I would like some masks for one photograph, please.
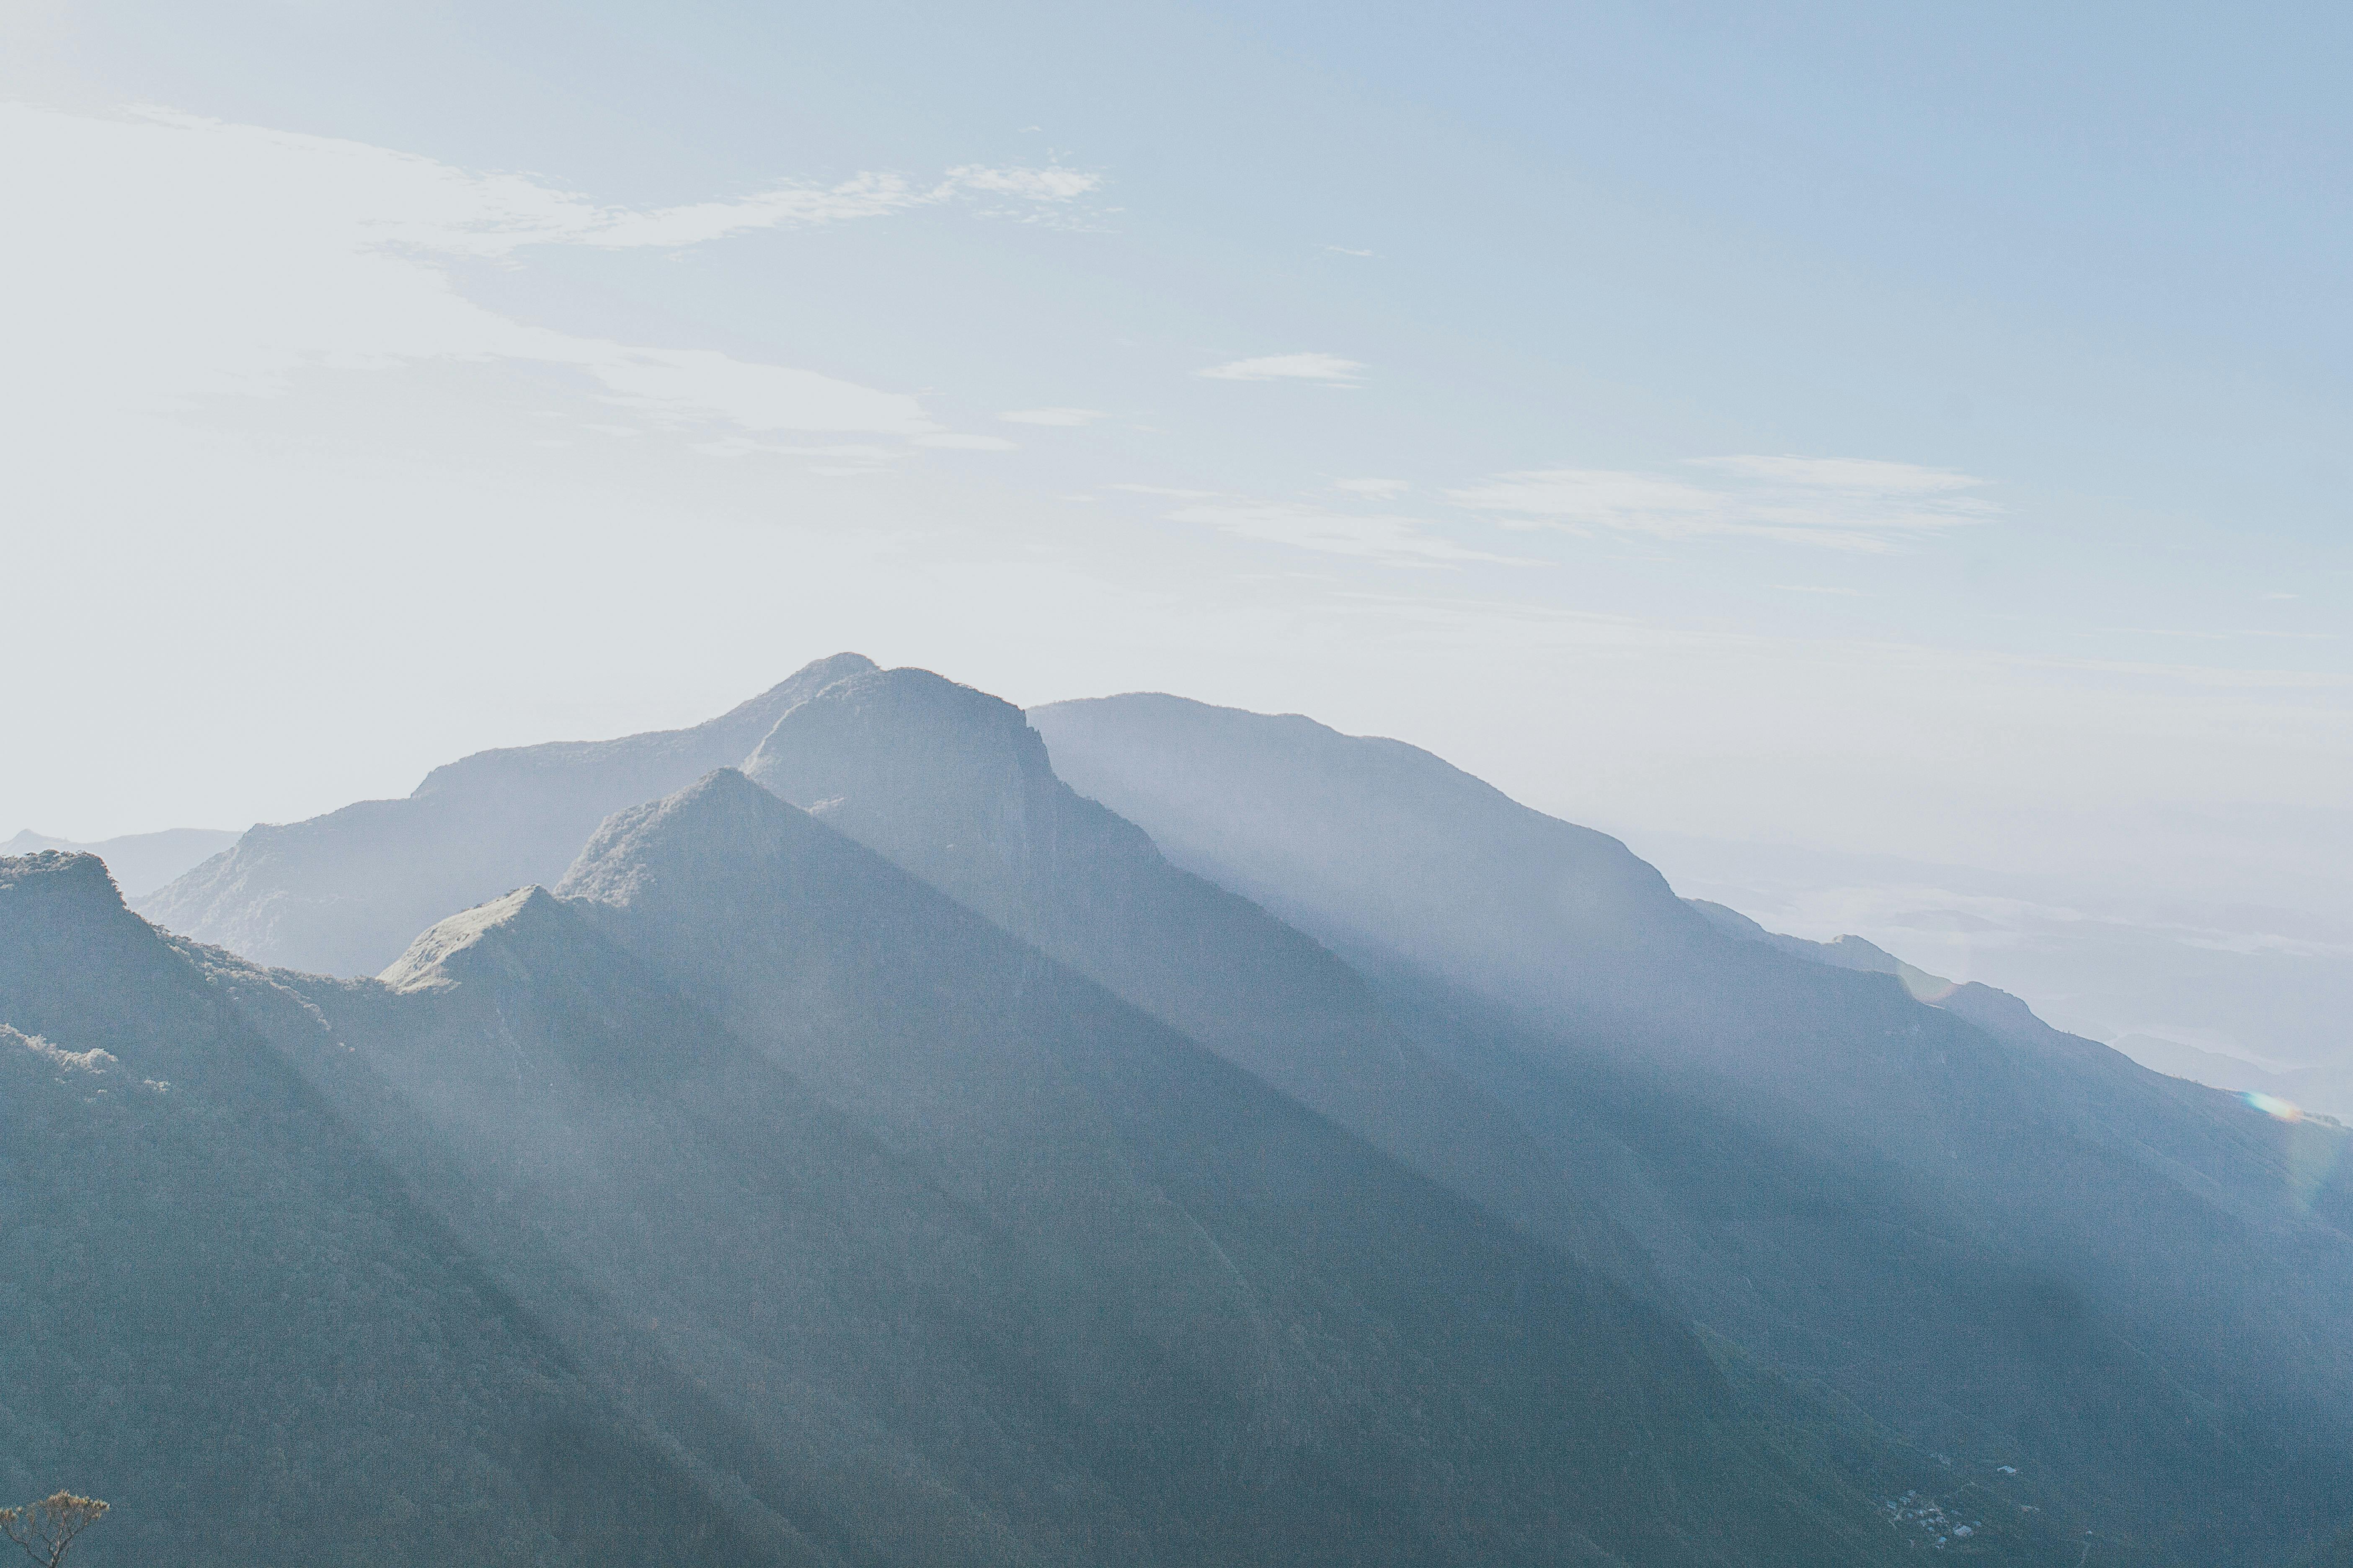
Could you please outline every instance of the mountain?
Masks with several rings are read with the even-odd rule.
[[[1700,900],[1687,900],[1693,908],[1725,933],[1833,967],[1895,974],[1915,999],[1953,1011],[1990,1033],[2034,1044],[2071,1043],[2070,1049],[2089,1049],[2094,1043],[2057,1030],[2038,1016],[2022,998],[1978,983],[1957,983],[1918,969],[1860,937],[1849,933],[1826,943],[1769,931],[1752,919],[1725,906]],[[2113,1042],[2113,1049],[2151,1070],[2214,1088],[2258,1093],[2331,1114],[2348,1105],[2343,1074],[2318,1068],[2274,1071],[2229,1056],[2149,1036],[2126,1036]]]
[[[42,1227],[0,1266],[12,1304],[0,1388],[27,1488],[64,1478],[118,1504],[88,1560],[224,1562],[1259,1563],[1875,1563],[1894,1552],[1871,1502],[1751,1420],[1697,1339],[1615,1281],[1495,1221],[746,779],[727,771],[605,823],[554,895],[530,888],[436,924],[376,981],[272,972],[155,930],[126,910],[93,859],[48,856],[0,867],[0,1057],[39,1113],[0,1125],[11,1170],[66,1173],[76,1184],[16,1219]]]
[[[783,713],[805,696],[846,674],[873,667],[858,655],[845,654],[817,662],[725,714],[695,727],[594,742],[561,742],[480,752],[435,769],[406,799],[361,802],[300,824],[256,826],[230,847],[137,903],[142,913],[172,929],[266,964],[332,974],[373,974],[396,959],[419,931],[444,916],[524,884],[558,879],[587,835],[611,811],[669,793],[713,769],[741,763]]]
[[[1755,920],[1724,905],[1703,900],[1688,899],[1683,901],[1716,929],[1738,940],[1751,942],[1831,967],[1896,976],[1912,997],[1933,1005],[1940,1004],[1960,988],[1954,982],[1916,968],[1860,936],[1846,933],[1827,943],[1770,931]]]
[[[2274,1070],[2228,1055],[2159,1037],[2144,1035],[2129,1035],[2114,1041],[2114,1047],[2150,1069],[2221,1089],[2260,1092],[2284,1099],[2317,1103],[2327,1096],[2329,1073],[2318,1068]],[[2336,1110],[2335,1103],[2322,1108]]]
[[[127,898],[136,898],[164,886],[203,861],[232,846],[240,836],[229,830],[184,828],[121,837],[93,843],[75,843],[24,830],[0,845],[0,858],[22,858],[45,850],[98,855]]]
[[[0,1489],[21,1499],[69,1484],[115,1505],[75,1561],[105,1563],[796,1563],[824,1560],[740,1530],[711,1486],[518,1305],[414,1190],[433,1162],[365,1136],[331,1101],[303,1064],[332,1046],[304,1018],[290,1051],[263,1016],[290,1001],[265,973],[159,932],[126,910],[98,858],[52,852],[0,860]]]
[[[1169,864],[1144,831],[1071,789],[1053,773],[1043,742],[1012,704],[921,669],[856,672],[786,711],[744,765],[750,778],[1155,1017],[1504,1217],[1632,1279],[1644,1271],[1638,1248],[1577,1194],[1561,1165],[1494,1101],[1409,1039],[1381,1008],[1363,979],[1327,950],[1246,900]]]
[[[1350,959],[1424,1047],[1514,1108],[1650,1252],[1677,1307],[1749,1363],[1952,1462],[1955,1484],[2001,1490],[2030,1476],[2047,1489],[2031,1506],[2065,1513],[2134,1562],[2270,1562],[2342,1521],[2353,1413],[2353,1346],[2340,1306],[2353,1281],[2353,1215],[2337,1130],[2278,1121],[2009,1012],[2002,994],[1966,986],[1926,1006],[1872,961],[1850,970],[1723,932],[1616,841],[1529,810],[1432,756],[1395,742],[1345,737],[1310,721],[1140,695],[1032,710],[1059,774],[1145,829],[1175,862],[1255,900]]]

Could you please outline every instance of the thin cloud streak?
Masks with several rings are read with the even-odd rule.
[[[1885,552],[1903,541],[2000,517],[2000,508],[1970,493],[1988,482],[1957,471],[1870,459],[1741,456],[1694,459],[1686,465],[1723,478],[1713,485],[1651,472],[1561,468],[1508,472],[1482,484],[1447,492],[1453,505],[1495,514],[1506,526],[1640,533],[1672,541],[1713,536],[1746,537],[1855,552]]]
[[[1205,525],[1239,538],[1398,566],[1419,567],[1535,563],[1465,547],[1430,531],[1430,525],[1419,520],[1344,513],[1294,503],[1237,501],[1186,507],[1168,514],[1171,521]]]
[[[1352,386],[1361,384],[1366,366],[1359,362],[1323,353],[1298,353],[1239,360],[1195,372],[1200,378],[1248,382],[1304,380],[1332,386]]]

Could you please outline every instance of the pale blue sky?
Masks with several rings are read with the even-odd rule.
[[[2163,859],[2165,812],[2342,808],[2353,741],[2348,611],[2348,12],[2315,6],[1411,6],[15,4],[0,63],[11,239],[11,574],[53,585],[19,622],[47,657],[10,700],[53,745],[0,782],[0,825],[77,836],[295,816],[411,786],[429,765],[474,747],[693,721],[839,646],[934,667],[1023,701],[1155,686],[1426,742],[1544,807],[1605,826],[2049,868]],[[2245,864],[2294,862],[2275,834]]]

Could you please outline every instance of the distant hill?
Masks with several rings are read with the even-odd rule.
[[[2325,1075],[2320,1069],[2272,1070],[2234,1057],[2151,1036],[2129,1034],[2114,1041],[2114,1047],[2152,1069],[2221,1089],[2257,1091],[2295,1100],[2306,1100],[2316,1088],[2326,1094]]]
[[[1754,920],[1723,905],[1699,900],[1685,900],[1725,933],[1833,967],[1896,975],[1915,999],[1955,1012],[1993,1033],[2031,1042],[2063,1037],[2080,1049],[2094,1043],[2056,1030],[2036,1016],[2025,1001],[2007,992],[1976,983],[1959,984],[1915,968],[1861,937],[1848,933],[1826,943],[1769,931]],[[2325,1114],[2353,1108],[2346,1076],[2319,1068],[2276,1071],[2226,1055],[2143,1034],[2115,1039],[2112,1048],[2156,1072],[2219,1089],[2256,1092]]]
[[[588,834],[612,811],[671,792],[714,768],[740,763],[786,710],[808,693],[871,662],[847,653],[814,663],[763,694],[700,726],[603,742],[555,743],[481,752],[435,769],[408,798],[358,803],[302,823],[256,826],[229,847],[137,902],[141,911],[165,927],[267,964],[338,975],[373,974],[392,962],[423,929],[448,914],[525,884],[557,880]]]
[[[1258,900],[1351,960],[1423,1046],[1514,1109],[1650,1252],[1679,1308],[1740,1352],[1952,1463],[1979,1488],[2033,1475],[2083,1527],[2137,1542],[2135,1561],[2270,1562],[2333,1525],[2353,1447],[2353,1345],[2340,1305],[2353,1287],[2353,1215],[2339,1131],[2278,1121],[2044,1026],[2011,996],[1963,985],[1925,1006],[1894,961],[1840,943],[1841,964],[1721,931],[1615,840],[1537,814],[1415,747],[1162,696],[1132,696],[1031,710],[1060,775],[1143,826],[1176,863]]]
[[[47,850],[92,854],[101,858],[126,898],[137,898],[164,886],[203,861],[234,845],[241,835],[228,830],[181,828],[80,844],[25,830],[0,845],[0,858],[19,858]]]

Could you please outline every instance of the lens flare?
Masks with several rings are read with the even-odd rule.
[[[2253,1091],[2244,1091],[2240,1097],[2248,1105],[2281,1121],[2291,1123],[2301,1122],[2305,1118],[2305,1113],[2300,1107],[2290,1101]]]

